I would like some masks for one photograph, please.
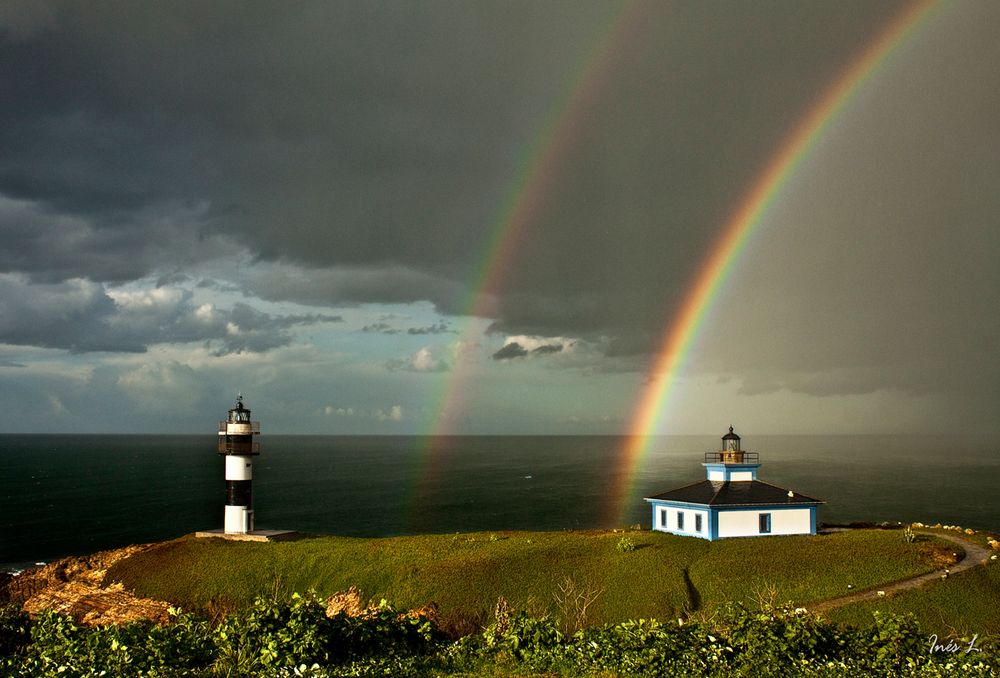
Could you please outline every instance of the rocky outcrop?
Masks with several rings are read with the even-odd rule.
[[[123,588],[121,583],[106,581],[109,568],[119,561],[139,553],[155,548],[157,543],[127,547],[86,556],[64,558],[46,565],[29,569],[17,575],[0,580],[0,604],[11,602],[19,605],[33,617],[48,610],[67,614],[83,625],[121,624],[137,620],[150,620],[158,624],[169,622],[169,602],[138,597]],[[341,613],[354,617],[362,617],[374,614],[380,609],[378,605],[363,599],[359,590],[353,586],[346,591],[338,592],[327,599],[327,615],[331,617]],[[400,613],[398,618],[423,617],[436,622],[439,616],[437,605],[432,603],[420,608]]]
[[[104,584],[108,568],[120,560],[153,548],[153,544],[131,546],[85,556],[64,558],[42,566],[29,569],[0,583],[0,603],[10,602],[21,605],[25,611],[34,616],[46,610],[53,610],[70,615],[78,622],[88,625],[116,624],[142,619],[163,623],[168,620],[169,602],[140,598],[127,591],[118,583]]]
[[[363,600],[359,588],[352,586],[346,591],[342,591],[335,593],[327,599],[326,617],[333,617],[338,614],[342,613],[349,617],[360,617],[370,612],[373,608],[370,604],[366,605]]]
[[[67,582],[60,585],[46,589],[33,596],[23,604],[23,609],[33,616],[46,610],[50,610],[67,614],[84,625],[96,625],[119,624],[144,619],[162,624],[169,620],[168,603],[151,599],[139,598],[123,589],[119,582],[106,587],[101,587],[79,582]]]
[[[361,593],[357,587],[352,586],[346,591],[340,591],[327,598],[326,617],[332,617],[342,613],[349,617],[365,617],[375,614],[380,609],[378,605],[370,601],[365,604]],[[398,619],[413,618],[425,618],[435,623],[439,621],[439,610],[436,603],[432,602],[421,607],[403,612],[397,615]]]

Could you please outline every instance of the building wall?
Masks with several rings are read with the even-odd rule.
[[[809,534],[816,534],[816,507],[787,508],[782,506],[726,509],[722,508],[701,509],[687,505],[651,501],[653,530],[684,536],[698,537],[710,540],[733,537]],[[771,517],[771,531],[763,534],[759,531],[759,515],[767,512]],[[677,528],[677,513],[684,513],[684,529]],[[699,513],[702,517],[701,531],[695,531],[695,517]],[[663,522],[662,511],[666,511],[666,523]]]
[[[685,536],[692,536],[710,539],[710,517],[708,511],[660,503],[652,503],[653,530]],[[684,514],[683,528],[677,528],[677,514]],[[701,515],[701,531],[695,531],[697,515]],[[663,511],[666,511],[666,522],[663,521]]]
[[[747,481],[756,480],[758,464],[708,463],[702,464],[706,469],[706,476],[709,481]]]
[[[757,536],[761,534],[759,530],[759,517],[761,513],[769,513],[771,517],[771,530],[768,535],[809,534],[814,532],[814,522],[812,517],[814,510],[808,507],[792,509],[762,507],[762,508],[731,510],[719,510],[718,515],[718,538],[748,536]]]

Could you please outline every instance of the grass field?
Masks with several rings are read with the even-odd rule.
[[[415,608],[434,600],[444,615],[457,615],[469,619],[485,619],[500,595],[506,597],[512,606],[535,614],[560,613],[554,595],[568,578],[577,591],[598,592],[587,619],[590,624],[651,617],[672,618],[693,611],[709,612],[727,601],[753,601],[762,592],[772,592],[776,601],[804,605],[847,592],[849,583],[856,591],[932,570],[929,560],[933,550],[952,551],[953,547],[935,540],[907,545],[898,531],[858,530],[827,535],[737,539],[712,542],[645,531],[623,533],[636,545],[632,552],[615,549],[623,532],[544,532],[482,533],[367,539],[324,536],[277,543],[254,543],[184,537],[120,562],[109,571],[105,582],[120,581],[141,596],[167,600],[189,610],[225,610],[249,604],[257,595],[279,598],[312,589],[325,596],[356,585],[367,599],[386,599],[398,607]]]
[[[830,611],[829,616],[832,620],[853,625],[864,625],[870,621],[874,611],[914,614],[919,624],[928,634],[937,633],[941,638],[948,635],[969,636],[974,634],[996,636],[1000,632],[1000,566],[989,565],[985,567],[977,567],[941,581],[888,598],[856,603]]]

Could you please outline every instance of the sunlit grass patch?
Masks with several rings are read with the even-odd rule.
[[[934,567],[927,559],[928,553],[951,552],[953,545],[942,542],[925,541],[906,544],[898,531],[876,530],[854,530],[824,535],[732,539],[713,542],[711,552],[692,566],[691,577],[707,606],[722,604],[728,601],[753,603],[760,594],[773,592],[776,603],[790,602],[803,605],[932,571]]]
[[[324,597],[353,586],[375,602],[384,598],[403,608],[415,608],[434,601],[444,614],[471,621],[486,619],[500,596],[514,607],[539,615],[561,615],[559,585],[594,599],[587,609],[588,625],[642,618],[675,618],[701,610],[709,612],[730,601],[754,603],[761,591],[772,591],[774,602],[803,604],[847,593],[849,584],[860,590],[931,570],[922,552],[932,540],[907,545],[897,531],[865,530],[826,535],[733,539],[713,542],[648,531],[628,531],[633,550],[618,549],[623,533],[606,531],[469,533],[369,539],[325,536],[271,544],[188,538],[172,541],[123,561],[110,570],[106,581],[119,581],[142,596],[166,600],[189,610],[217,613],[248,606],[257,595],[277,600],[312,589]]]
[[[855,603],[829,611],[829,616],[833,621],[860,626],[870,625],[873,611],[914,614],[922,629],[929,634],[936,633],[942,638],[950,634],[970,636],[977,633],[981,636],[1000,636],[1000,565],[993,563],[983,567],[977,567],[913,590],[902,592],[894,596]]]

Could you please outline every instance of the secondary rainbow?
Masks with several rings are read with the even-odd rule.
[[[524,239],[526,227],[537,217],[564,158],[585,122],[584,114],[599,95],[613,70],[614,56],[628,44],[646,2],[623,2],[610,16],[606,26],[600,32],[593,48],[587,51],[559,97],[549,111],[533,140],[521,153],[515,176],[482,248],[481,264],[475,268],[467,286],[469,293],[462,307],[465,311],[458,345],[474,343],[473,330],[476,318],[495,317],[495,298],[502,284],[502,278]],[[470,367],[457,355],[450,374],[441,382],[441,387],[429,410],[427,441],[417,473],[416,502],[424,492],[427,479],[433,474],[435,450],[442,446],[440,437],[452,433],[469,391]]]
[[[616,467],[621,470],[617,475],[609,502],[611,522],[620,523],[626,514],[640,462],[647,451],[650,437],[656,433],[681,368],[694,343],[701,325],[750,236],[761,223],[774,199],[832,121],[848,104],[853,96],[932,12],[933,0],[914,3],[893,19],[888,25],[839,75],[785,139],[753,184],[731,217],[691,284],[690,291],[667,330],[651,371],[651,377],[641,393],[628,430],[629,434]]]

